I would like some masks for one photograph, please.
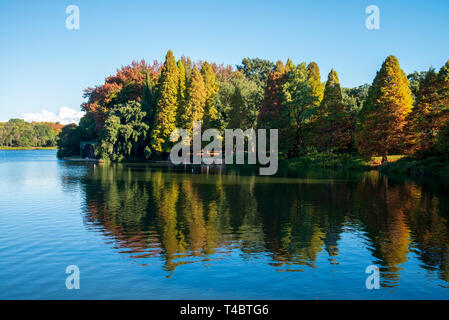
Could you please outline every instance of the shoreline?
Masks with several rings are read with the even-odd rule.
[[[0,150],[7,151],[18,151],[35,150],[58,150],[58,148],[56,147],[14,147],[0,146]]]
[[[65,157],[61,159],[59,159],[63,161],[74,162],[82,162],[99,163],[103,163],[104,161],[100,159],[90,158],[72,157]]]
[[[428,159],[417,160],[403,155],[393,155],[389,156],[389,161],[385,164],[381,164],[381,157],[375,157],[370,161],[363,160],[358,156],[347,154],[330,156],[326,154],[316,154],[303,156],[291,159],[279,159],[279,166],[293,171],[309,169],[329,169],[353,171],[365,171],[376,170],[386,174],[399,174],[414,178],[426,178],[441,179],[449,177],[449,164],[440,157],[431,157]],[[0,151],[11,151],[58,150],[57,147],[10,147],[0,146]],[[176,167],[180,165],[174,165],[169,161],[165,160],[148,160],[144,161],[126,161],[123,163],[142,164],[150,164],[158,166],[171,166]],[[99,164],[108,162],[101,159],[85,159],[78,156],[76,157],[66,157],[59,159],[63,161],[74,162],[94,163]],[[203,162],[201,165],[190,164],[189,166],[204,166]],[[211,165],[209,166],[222,167],[226,165]]]

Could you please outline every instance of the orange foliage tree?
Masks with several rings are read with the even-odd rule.
[[[356,144],[360,154],[367,158],[377,155],[382,155],[382,162],[386,162],[388,154],[393,151],[399,151],[404,146],[406,134],[404,128],[408,114],[412,111],[413,100],[411,91],[409,87],[409,81],[404,73],[401,69],[397,58],[389,55],[378,72],[369,91],[366,103],[365,103],[361,112],[359,127],[356,133]]]

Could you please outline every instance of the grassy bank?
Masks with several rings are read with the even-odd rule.
[[[57,147],[16,147],[0,146],[0,150],[57,150]]]
[[[382,165],[379,170],[385,173],[398,174],[406,174],[411,176],[420,177],[443,178],[449,178],[449,160],[444,157],[431,157],[424,159],[415,159],[411,157],[405,157],[395,162]]]
[[[286,159],[282,160],[282,164],[293,170],[295,169],[316,168],[336,169],[355,170],[367,170],[374,169],[380,166],[382,158],[380,157],[374,157],[370,162],[357,155],[347,154],[338,154],[314,153],[292,159]],[[388,162],[394,162],[404,157],[401,155],[393,155],[388,157]]]
[[[314,154],[310,154],[306,155],[296,158],[290,159],[286,159],[282,160],[282,165],[286,165],[288,169],[294,170],[296,169],[315,168],[325,168],[340,169],[363,170],[367,170],[372,167],[373,163],[367,162],[360,157],[354,155],[346,154],[338,154],[331,155],[323,153],[318,153]]]

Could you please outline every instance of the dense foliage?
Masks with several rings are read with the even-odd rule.
[[[360,114],[360,124],[356,134],[356,141],[359,152],[368,158],[380,154],[385,162],[389,153],[394,152],[400,152],[406,142],[406,130],[404,130],[407,123],[406,118],[412,109],[413,101],[412,94],[408,83],[410,83],[405,74],[400,68],[397,58],[393,56],[388,56],[376,76],[372,85],[369,90],[367,99]]]
[[[351,143],[351,122],[350,115],[344,102],[338,76],[336,71],[332,69],[328,76],[325,88],[323,100],[321,101],[319,117],[317,121],[317,137],[319,149],[329,152],[341,152],[349,150]]]
[[[448,155],[449,139],[448,109],[449,101],[449,62],[438,72],[432,69],[426,72],[416,72],[406,75],[402,70],[396,57],[388,56],[372,83],[353,88],[342,88],[336,71],[332,69],[326,82],[322,82],[318,64],[314,62],[294,64],[289,58],[286,63],[246,58],[235,68],[204,61],[193,62],[190,58],[182,56],[178,61],[169,50],[163,64],[157,63],[135,62],[118,70],[116,75],[107,77],[103,85],[85,90],[86,103],[81,104],[86,114],[78,125],[66,126],[59,136],[60,157],[78,154],[80,141],[95,141],[96,156],[114,161],[166,158],[173,142],[169,140],[171,132],[176,128],[192,129],[192,120],[202,121],[203,129],[216,128],[222,131],[226,128],[252,128],[279,129],[279,150],[282,157],[291,158],[319,152],[335,156],[339,154],[361,155],[367,159],[380,155],[385,162],[390,154],[412,154],[418,157],[439,156]]]
[[[13,147],[55,147],[58,134],[64,126],[58,123],[40,122],[34,122],[30,123],[20,119],[12,119],[5,123],[0,123],[0,146]]]

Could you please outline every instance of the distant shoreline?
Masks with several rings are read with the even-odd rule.
[[[0,146],[0,150],[21,151],[19,150],[57,150],[57,147],[14,147]]]

